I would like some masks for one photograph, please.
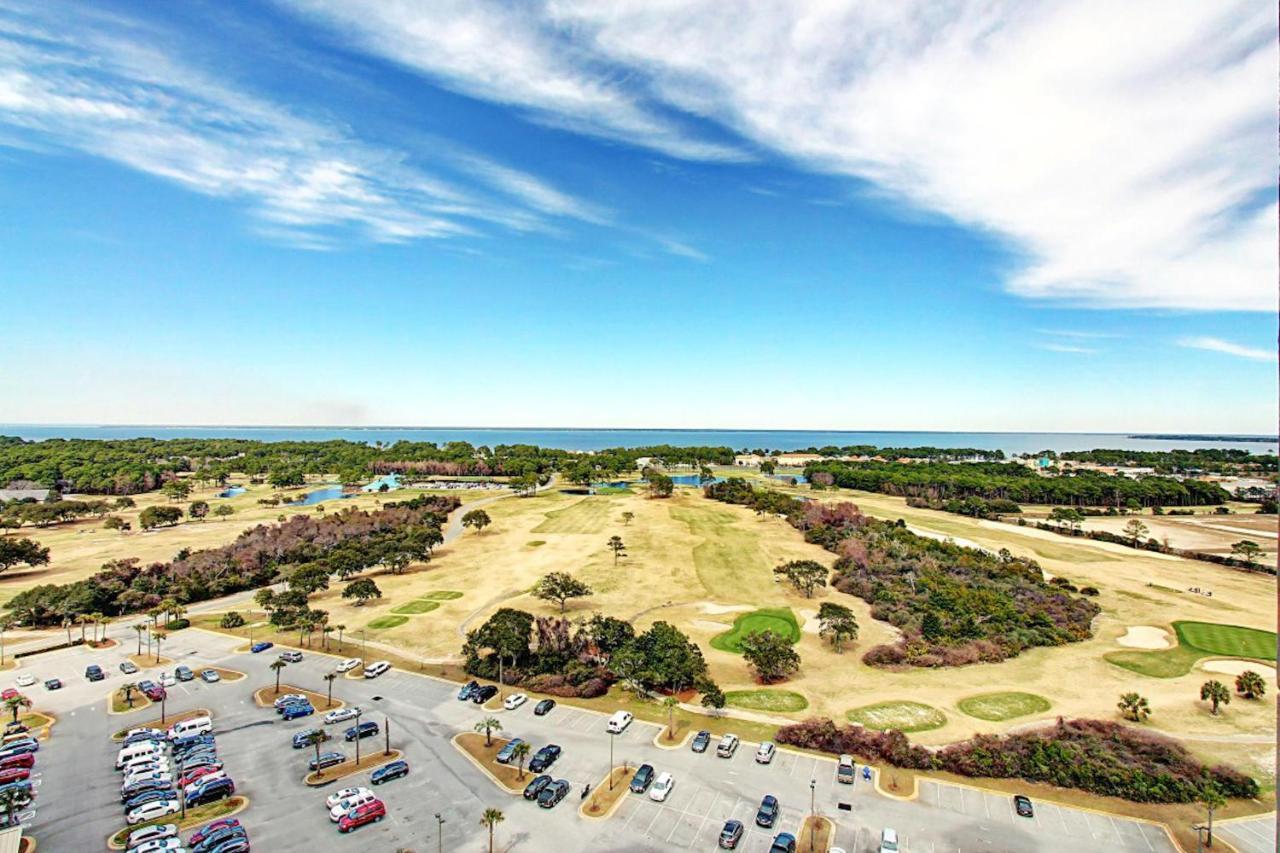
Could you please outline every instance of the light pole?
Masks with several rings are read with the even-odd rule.
[[[811,829],[810,850],[814,850],[816,843],[815,839],[816,835],[816,809],[815,805],[816,789],[816,779],[811,778],[810,784],[811,796],[811,815],[810,819]]]
[[[362,713],[361,709],[355,708],[355,725],[354,729],[355,733],[355,762],[357,767],[359,766],[360,756],[360,743],[361,739],[360,720]]]
[[[366,633],[363,629],[358,633],[360,633],[362,644],[362,658],[365,665],[368,665],[367,656],[367,637]]]
[[[611,731],[609,732],[610,758],[610,765],[608,773],[609,781],[609,788],[612,792],[614,785],[614,779],[612,773],[614,766],[614,751],[613,753],[615,733]]]
[[[437,844],[438,853],[442,853],[442,827],[445,822],[445,820],[440,813],[435,813],[434,817],[437,821],[438,829],[438,846]]]
[[[384,723],[385,745],[384,755],[390,755],[391,750],[389,742],[389,734],[390,728],[389,717],[384,716]]]

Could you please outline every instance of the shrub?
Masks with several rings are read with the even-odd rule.
[[[189,619],[183,618],[178,618],[171,620],[164,625],[165,630],[170,631],[174,631],[188,628],[191,624]]]
[[[219,623],[220,627],[227,629],[232,629],[245,626],[245,618],[237,611],[232,611],[223,615]]]

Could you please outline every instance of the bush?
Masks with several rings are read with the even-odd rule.
[[[246,624],[243,616],[237,611],[232,611],[224,614],[219,623],[220,627],[227,629],[232,629],[240,627]]]
[[[184,629],[190,626],[190,620],[183,618],[176,619],[172,619],[164,625],[165,630],[170,631],[174,631]]]

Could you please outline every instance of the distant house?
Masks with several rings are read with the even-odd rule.
[[[734,465],[742,467],[755,467],[759,465],[767,458],[757,454],[739,454],[735,456]]]
[[[0,502],[4,502],[14,500],[43,502],[47,497],[50,490],[46,489],[33,488],[26,488],[22,489],[0,489]]]
[[[822,461],[824,457],[816,454],[804,453],[782,453],[773,458],[779,467],[791,467],[802,468],[812,462],[818,462]]]

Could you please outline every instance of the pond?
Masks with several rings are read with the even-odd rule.
[[[712,483],[723,482],[723,478],[717,478],[704,482],[696,475],[676,475],[670,477],[674,485],[698,487]],[[615,481],[611,482],[600,482],[592,484],[593,488],[607,487],[612,488],[619,488],[630,487],[634,489],[646,489],[648,484],[643,481]]]
[[[362,487],[362,491],[367,492],[375,492],[382,491],[382,486],[386,484],[387,490],[393,490],[401,487],[399,476],[395,473],[379,476],[378,478]]]
[[[230,498],[235,497],[246,492],[246,488],[242,486],[232,486],[218,493],[216,497],[223,498]]]
[[[329,501],[347,498],[353,495],[344,492],[342,485],[330,485],[320,489],[306,493],[301,500],[292,502],[287,505],[293,507],[313,505]]]
[[[789,483],[793,481],[797,484],[805,484],[808,482],[806,477],[802,474],[770,474],[769,477],[773,479],[781,481],[785,483]]]

